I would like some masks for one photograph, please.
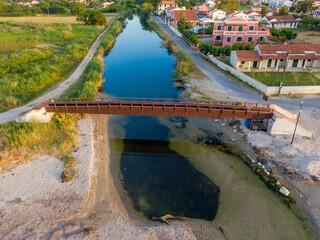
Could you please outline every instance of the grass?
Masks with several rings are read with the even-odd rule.
[[[51,122],[43,124],[35,123],[26,123],[8,122],[0,125],[0,168],[3,170],[11,169],[19,164],[27,162],[40,155],[46,154],[56,156],[62,159],[64,163],[64,169],[61,177],[63,182],[68,182],[73,180],[76,174],[74,168],[76,164],[76,160],[70,156],[71,151],[76,147],[78,133],[75,122],[82,116],[74,114],[55,114]],[[68,97],[95,97],[98,88],[102,81],[102,59],[105,48],[111,48],[115,39],[116,35],[120,33],[122,26],[121,22],[115,22],[104,38],[98,52],[94,57],[86,70],[86,73],[82,76],[83,80],[74,85],[65,95]],[[110,38],[111,33],[112,39]]]
[[[0,24],[0,112],[8,110],[24,104],[40,94],[44,89],[61,80],[76,67],[86,54],[90,46],[97,36],[103,29],[103,27],[87,26],[80,24],[53,24],[21,23],[8,22]]]
[[[285,73],[284,82],[283,86],[301,86],[316,85],[320,85],[320,79],[318,78],[314,75],[308,72],[287,72]],[[275,72],[243,72],[247,75],[268,86],[269,86],[275,74]],[[279,86],[281,81],[282,76],[282,72],[279,72],[272,85],[273,86]]]
[[[239,9],[239,11],[249,11],[251,8],[251,6],[240,6]]]
[[[72,148],[76,145],[76,141],[78,134],[75,127],[75,121],[73,121],[79,117],[77,115],[63,114],[55,114],[52,121],[44,124],[32,123],[23,123],[9,122],[0,124],[0,166],[4,171],[13,168],[18,164],[30,161],[35,156],[38,154],[45,154],[54,155],[61,157],[68,155]]]

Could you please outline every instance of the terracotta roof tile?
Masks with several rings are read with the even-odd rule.
[[[293,22],[297,20],[292,16],[266,16],[267,20],[270,21],[274,19],[275,19],[279,22]]]
[[[242,61],[262,61],[262,58],[259,56],[258,51],[254,50],[236,50],[236,54],[239,60]]]
[[[174,17],[176,21],[177,22],[178,22],[180,18],[180,14],[184,11],[186,16],[186,18],[188,21],[195,22],[195,21],[198,22],[199,20],[198,16],[197,15],[194,10],[176,10],[178,11],[173,11]]]

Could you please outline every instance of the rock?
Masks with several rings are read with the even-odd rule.
[[[222,226],[220,226],[220,229],[223,234],[226,232],[225,228]]]
[[[231,141],[235,142],[235,139],[233,138],[231,138]]]
[[[221,126],[225,126],[225,123],[221,123]]]
[[[263,165],[259,162],[258,161],[258,166],[262,166]]]
[[[283,186],[282,186],[279,191],[280,193],[286,196],[288,196],[290,194],[289,190],[288,190]]]

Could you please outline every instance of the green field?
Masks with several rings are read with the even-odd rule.
[[[51,24],[29,23],[5,22],[0,22],[0,112],[22,105],[38,95],[42,91],[57,81],[65,79],[79,63],[86,54],[89,48],[99,33],[101,33],[104,27],[90,26],[79,24]]]
[[[283,85],[286,86],[299,86],[316,85],[320,85],[320,79],[318,78],[314,75],[308,72],[286,72],[285,75]],[[268,86],[269,86],[272,81],[273,77],[275,76],[275,72],[243,72],[247,75]],[[279,72],[276,77],[272,85],[273,86],[279,86],[281,81],[282,76],[282,72]]]
[[[240,6],[239,9],[239,11],[249,11],[251,8],[251,6]]]

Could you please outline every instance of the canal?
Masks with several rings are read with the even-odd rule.
[[[226,228],[231,239],[309,239],[311,235],[306,231],[306,224],[297,218],[265,185],[237,156],[220,151],[217,147],[220,143],[216,136],[213,120],[207,119],[159,117],[124,116],[110,116],[108,128],[110,140],[111,161],[118,171],[114,176],[118,186],[122,188],[121,194],[130,212],[138,219],[146,221],[154,216],[158,217],[167,214],[186,217],[198,222],[200,218],[210,224]],[[113,48],[104,59],[106,70],[104,74],[105,81],[103,87],[106,95],[111,96],[123,97],[178,98],[181,91],[175,88],[173,78],[175,66],[175,58],[166,48],[162,48],[161,40],[156,33],[143,27],[138,16],[128,20],[123,32],[119,35]],[[197,140],[210,137],[214,144],[206,145]]]

